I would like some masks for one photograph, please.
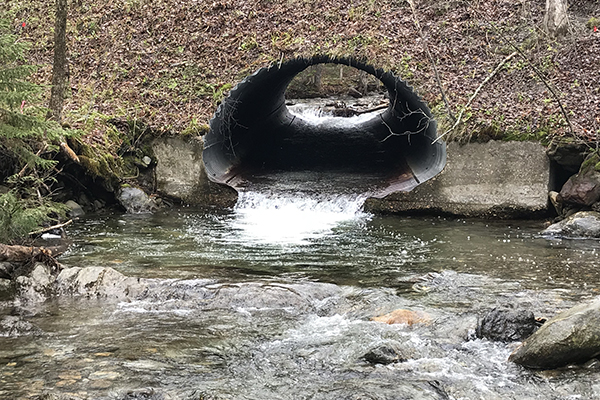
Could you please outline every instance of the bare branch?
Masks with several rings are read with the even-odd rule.
[[[34,235],[50,231],[52,230],[61,228],[67,226],[73,222],[73,219],[70,220],[64,223],[55,225],[37,230],[35,231],[29,232],[29,235]]]
[[[418,20],[415,6],[413,0],[407,0],[411,8],[413,16],[413,21],[418,30],[424,47],[427,55],[432,65],[437,85],[440,91],[447,112],[452,121],[456,121],[456,118],[452,112],[450,105],[442,85],[439,73],[434,59],[431,53],[422,29]]]
[[[450,132],[454,130],[460,123],[465,110],[469,108],[472,103],[478,95],[482,88],[502,69],[505,64],[518,53],[515,51],[501,61],[488,77],[479,85],[473,94],[465,105],[461,110],[453,126],[446,131],[432,142],[432,144],[437,142],[445,136]]]
[[[397,117],[400,122],[404,121],[405,119],[414,115],[420,115],[421,117],[417,125],[416,126],[417,128],[422,127],[415,131],[407,131],[400,133],[394,132],[384,119],[382,115],[380,115],[380,118],[383,123],[389,130],[390,134],[380,141],[384,142],[390,138],[396,136],[408,136],[410,143],[410,136],[412,135],[421,133],[427,130],[431,121],[431,118],[419,108],[419,110],[411,111],[407,103],[406,108],[409,112],[405,114],[401,117]]]

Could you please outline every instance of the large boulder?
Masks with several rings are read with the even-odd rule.
[[[407,214],[423,213],[436,214],[447,214],[471,217],[498,218],[527,218],[545,215],[548,210],[548,192],[550,180],[550,169],[545,147],[538,143],[530,142],[507,142],[492,141],[485,143],[471,143],[463,145],[452,142],[447,145],[447,164],[444,170],[434,178],[421,184],[409,192],[396,192],[382,199],[368,199],[364,205],[368,211],[382,213]]]
[[[509,360],[526,367],[540,369],[552,369],[571,364],[586,362],[600,354],[600,297],[591,303],[579,305],[561,313],[546,322],[542,327],[526,340],[510,355]]]
[[[585,172],[581,172],[571,177],[563,186],[560,192],[560,197],[563,203],[568,203],[586,206],[590,206],[600,200],[600,172],[591,169]]]
[[[477,331],[477,337],[484,338],[495,341],[507,342],[520,341],[528,337],[538,328],[538,324],[532,312],[524,310],[515,310],[504,308],[495,308],[490,311],[479,321]]]
[[[551,225],[542,232],[543,235],[560,237],[587,238],[600,238],[600,213],[593,211],[582,211],[574,214],[561,221]]]
[[[27,303],[33,303],[42,302],[48,299],[51,294],[53,284],[55,279],[50,268],[41,262],[34,265],[31,273],[27,275],[18,276],[15,281],[16,293],[19,301]]]
[[[78,267],[64,268],[58,274],[49,267],[41,263],[37,263],[30,274],[17,277],[15,281],[16,299],[24,303],[37,303],[42,302],[56,295],[66,295],[113,300],[121,300],[129,297],[134,298],[146,289],[148,284],[147,280],[125,276],[112,268],[98,267],[90,267],[82,268]]]
[[[87,267],[85,268],[75,267],[63,269],[56,279],[56,284],[54,289],[57,294],[62,294],[78,296],[83,296],[89,298],[118,299],[117,300],[136,296],[146,288],[146,284],[144,280],[126,276],[111,268],[99,267]]]

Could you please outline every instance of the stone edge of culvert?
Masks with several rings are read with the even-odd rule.
[[[535,142],[510,142],[491,141],[483,143],[473,143],[461,144],[451,141],[447,147],[447,165],[440,174],[409,192],[395,192],[382,199],[371,198],[366,201],[365,208],[369,212],[385,214],[414,215],[447,215],[491,219],[532,219],[543,218],[548,215],[548,194],[551,177],[550,172],[550,165],[545,146]]]

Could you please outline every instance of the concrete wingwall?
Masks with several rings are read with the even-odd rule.
[[[533,218],[545,216],[548,212],[548,195],[550,180],[550,163],[543,145],[533,142],[505,142],[492,141],[484,143],[472,143],[461,145],[453,142],[447,145],[447,165],[439,175],[420,185],[410,192],[396,192],[382,199],[368,199],[364,207],[369,211],[379,213],[410,214],[442,214],[471,217],[494,218]]]
[[[548,195],[550,179],[550,163],[543,145],[533,142],[507,142],[491,141],[486,143],[471,143],[462,145],[452,142],[447,146],[447,165],[440,174],[409,192],[396,192],[381,199],[369,198],[365,204],[365,210],[376,213],[413,214],[439,214],[486,218],[536,218],[548,215]],[[207,178],[202,159],[203,142],[201,138],[187,138],[175,137],[155,139],[153,148],[157,163],[155,171],[156,175],[157,191],[161,194],[190,205],[203,205],[232,206],[237,196],[233,190],[211,182]]]
[[[179,136],[155,139],[151,146],[156,160],[155,177],[157,193],[187,205],[199,206],[212,205],[228,207],[232,206],[237,199],[237,193],[233,189],[210,182],[206,174],[202,160],[203,142],[202,137],[191,137],[187,138]]]

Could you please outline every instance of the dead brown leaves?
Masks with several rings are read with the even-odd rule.
[[[172,0],[112,0],[94,3],[74,2],[71,6],[68,29],[72,94],[66,106],[69,124],[82,128],[97,114],[142,119],[156,129],[180,132],[194,119],[206,123],[214,111],[223,84],[234,84],[258,68],[288,58],[318,54],[361,57],[380,67],[394,70],[407,79],[443,118],[445,113],[425,46],[432,52],[452,109],[457,113],[481,83],[512,49],[500,32],[523,50],[531,63],[542,70],[550,83],[556,87],[579,135],[591,139],[599,129],[600,33],[594,34],[580,27],[586,15],[574,15],[574,33],[558,42],[552,41],[537,28],[542,20],[543,5],[538,2],[498,0],[479,4],[451,0],[414,2],[425,41],[420,38],[408,3],[391,0],[356,0],[352,2],[293,0],[278,2],[271,0],[176,1]],[[472,104],[464,130],[494,124],[505,130],[535,131],[547,127],[561,135],[566,129],[554,100],[524,62],[515,59],[490,81]],[[23,36],[33,44],[32,58],[42,66],[36,78],[48,83],[51,58],[51,4],[40,6],[37,0],[23,0],[18,18],[35,18],[39,22],[28,27]]]

